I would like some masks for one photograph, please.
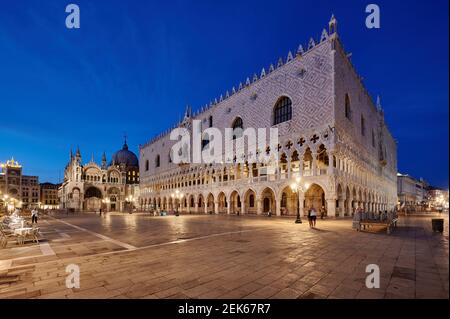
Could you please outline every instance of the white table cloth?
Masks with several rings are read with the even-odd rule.
[[[32,232],[33,228],[29,227],[24,227],[22,228],[18,228],[14,229],[14,234],[17,235],[23,235],[21,236],[28,234]]]

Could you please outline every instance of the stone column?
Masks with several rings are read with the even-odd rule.
[[[276,216],[281,216],[281,202],[280,200],[276,200],[275,198],[276,204]]]
[[[231,211],[231,196],[227,201],[227,214],[230,215]]]
[[[304,193],[299,193],[299,203],[298,203],[300,211],[300,216],[305,216],[305,212],[304,201],[305,198]]]
[[[315,153],[312,153],[312,174],[313,176],[317,176],[317,152],[313,152]]]
[[[333,199],[327,199],[327,212],[328,216],[332,216],[336,217],[336,199],[332,198]]]
[[[261,199],[257,199],[257,215],[261,215],[262,213],[262,201]]]
[[[292,172],[291,163],[291,157],[289,157],[287,163],[287,178],[290,179],[291,177]]]
[[[195,199],[194,204],[194,212],[197,213],[198,213],[198,203]]]
[[[242,197],[240,202],[241,204],[241,210],[240,214],[243,215],[245,214],[245,200],[242,200]]]
[[[216,201],[214,203],[214,212],[215,214],[219,214],[219,203],[220,202]]]
[[[329,164],[327,170],[327,174],[331,176],[332,174],[333,176],[334,170],[334,157],[335,157],[334,153],[329,153]]]

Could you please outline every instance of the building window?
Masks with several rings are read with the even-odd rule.
[[[155,161],[155,167],[160,167],[160,155],[157,155]]]
[[[148,171],[149,169],[149,162],[150,161],[146,160],[145,165],[145,170]]]
[[[233,122],[232,126],[233,132],[233,139],[236,139],[242,137],[243,133],[243,122],[241,118],[239,117],[237,117]]]
[[[349,95],[347,93],[345,96],[345,117],[350,120],[351,120],[351,111]]]
[[[365,120],[362,114],[361,117],[361,135],[364,136],[365,136]]]
[[[287,97],[284,96],[279,99],[275,105],[273,119],[274,117],[274,125],[275,125],[288,121],[292,119],[292,104],[291,100]]]
[[[211,128],[213,125],[213,117],[211,116],[209,116],[209,127]]]

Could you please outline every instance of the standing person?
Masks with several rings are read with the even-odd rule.
[[[325,208],[323,205],[320,210],[320,214],[322,221],[324,219],[325,213]]]
[[[313,206],[311,209],[310,217],[311,215],[311,220],[312,228],[315,228],[316,225],[317,213]]]
[[[311,214],[312,210],[312,208],[311,206],[308,210],[308,214],[307,215],[310,228],[312,228],[312,218]]]
[[[32,220],[32,224],[36,223],[37,225],[38,219],[38,210],[37,212],[36,208],[33,208],[32,212],[31,213]]]

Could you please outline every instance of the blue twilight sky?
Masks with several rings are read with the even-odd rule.
[[[23,164],[25,173],[40,175],[40,181],[57,182],[62,178],[70,147],[80,147],[84,162],[88,162],[92,154],[100,162],[102,151],[109,156],[122,146],[124,131],[128,136],[130,148],[138,154],[138,146],[179,119],[187,103],[198,108],[253,74],[296,49],[301,42],[304,46],[311,36],[318,38],[333,12],[339,21],[338,29],[347,50],[353,53],[352,59],[372,95],[380,94],[388,125],[398,142],[398,164],[400,172],[427,179],[434,185],[448,188],[448,87],[449,81],[448,0],[420,1],[354,1],[298,0],[293,1],[231,0],[176,1],[112,0],[59,0],[51,1],[1,0],[0,6],[0,162],[13,156]],[[71,30],[65,28],[65,6],[70,3],[79,4],[81,11],[81,29]],[[365,29],[365,6],[374,2],[381,8],[381,29]]]

